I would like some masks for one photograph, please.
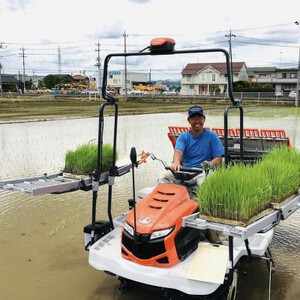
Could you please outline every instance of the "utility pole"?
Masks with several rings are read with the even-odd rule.
[[[299,89],[300,73],[300,43],[299,45],[299,52],[298,67],[297,85],[296,90],[295,105],[297,107],[298,107],[299,99]],[[299,21],[296,21],[295,24],[298,25],[299,25]]]
[[[127,59],[125,55],[124,59],[125,67],[125,101],[127,101]],[[125,29],[124,31],[124,35],[123,33],[124,41],[124,52],[126,55],[126,39],[128,36],[126,33]]]
[[[3,97],[2,84],[2,75],[1,77],[2,71],[2,66],[0,62],[0,96]]]
[[[101,96],[102,85],[101,76],[101,68],[100,51],[100,46],[101,46],[99,42],[99,40],[97,44],[96,42],[97,50],[96,48],[97,54],[97,63],[94,65],[97,66],[98,70],[98,83],[99,99]]]
[[[2,75],[1,77],[2,71],[2,66],[0,61],[0,96],[2,97],[3,96],[2,83]],[[3,47],[2,43],[0,43],[0,49],[4,48]],[[1,55],[0,57],[1,59]]]
[[[25,50],[23,46],[20,50],[23,52],[19,54],[22,56],[23,62],[23,85],[24,83],[23,91],[24,95],[26,93],[25,80],[25,56],[26,58],[25,54]]]
[[[299,47],[299,52],[298,67],[298,71],[297,82],[296,93],[295,102],[295,106],[298,107],[299,99],[299,86],[300,70],[300,44]]]
[[[231,47],[232,42],[231,38],[234,37],[236,37],[236,35],[232,34],[231,31],[230,29],[230,33],[227,35],[224,36],[230,39],[228,39],[229,45],[229,51],[230,57],[231,71],[232,83],[233,81],[233,72],[232,57],[232,45]]]
[[[282,51],[280,51],[280,68],[281,70],[281,65],[282,55]]]
[[[58,74],[61,74],[62,71],[61,66],[62,66],[61,59],[61,50],[59,45],[58,50]]]

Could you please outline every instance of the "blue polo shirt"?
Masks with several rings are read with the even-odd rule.
[[[176,143],[175,148],[181,150],[183,154],[183,167],[197,167],[199,168],[203,161],[210,161],[216,157],[224,155],[224,149],[220,140],[218,136],[215,132],[205,129],[198,137],[193,136],[190,131],[185,132],[180,135],[177,139]]]

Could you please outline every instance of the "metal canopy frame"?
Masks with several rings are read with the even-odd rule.
[[[151,52],[152,51],[141,52],[145,50],[150,48],[149,46],[140,52],[122,53],[110,54],[105,58],[104,65],[103,75],[102,92],[102,96],[109,104],[114,104],[119,100],[106,92],[107,85],[108,65],[111,58],[118,57],[146,56],[168,55],[185,54],[208,53],[224,53],[226,61],[227,73],[228,94],[232,104],[225,109],[224,114],[224,130],[225,132],[224,137],[225,159],[225,165],[228,165],[229,160],[228,153],[228,114],[231,109],[239,109],[240,117],[240,160],[243,161],[243,109],[240,99],[235,99],[233,93],[232,78],[232,74],[230,58],[229,54],[226,50],[221,48],[203,49],[188,50],[168,51],[164,51],[166,50]]]
[[[168,55],[188,54],[205,53],[223,53],[225,56],[227,69],[228,87],[228,94],[232,104],[226,108],[224,112],[225,146],[225,164],[228,165],[228,111],[231,109],[239,109],[240,113],[240,124],[241,132],[240,137],[241,145],[240,150],[241,162],[243,157],[243,109],[241,105],[241,101],[238,99],[234,99],[233,93],[231,65],[229,53],[225,50],[220,48],[210,49],[183,50],[175,51],[176,50],[155,49],[155,51],[149,51],[145,52],[143,51],[151,49],[151,47],[147,47],[139,52],[123,53],[109,54],[104,61],[102,91],[102,97],[107,101],[100,106],[99,119],[98,148],[98,166],[93,175],[92,190],[93,190],[92,213],[91,242],[86,247],[87,250],[90,245],[94,244],[95,240],[96,209],[97,203],[97,195],[99,187],[99,179],[101,175],[102,167],[101,168],[103,139],[104,121],[104,108],[108,105],[113,105],[115,109],[114,119],[113,144],[113,160],[111,168],[109,169],[108,192],[108,215],[111,228],[112,230],[114,227],[111,211],[112,195],[112,187],[114,180],[116,168],[115,164],[116,154],[117,130],[118,108],[118,104],[117,106],[118,99],[107,93],[107,85],[108,65],[111,58],[120,57],[145,56]],[[229,235],[229,256],[230,266],[228,277],[230,283],[233,277],[233,237]]]

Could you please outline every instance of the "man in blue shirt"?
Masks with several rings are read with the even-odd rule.
[[[188,121],[191,127],[190,131],[181,134],[178,138],[176,142],[173,158],[173,162],[170,167],[173,172],[177,172],[182,167],[195,167],[200,168],[204,162],[208,166],[214,168],[222,162],[222,157],[224,154],[224,150],[221,141],[215,132],[203,128],[206,118],[201,106],[193,106],[188,109]]]
[[[203,128],[206,118],[201,106],[193,106],[188,109],[188,121],[192,129],[181,134],[177,139],[173,156],[173,162],[170,166],[172,172],[165,172],[163,178],[158,182],[163,183],[171,183],[180,184],[181,182],[175,178],[174,174],[183,167],[187,168],[192,167],[200,168],[204,167],[213,169],[222,162],[222,157],[224,154],[224,149],[218,135],[214,132]],[[195,192],[196,186],[198,186],[204,181],[204,173],[201,173],[185,183],[190,186],[188,190],[191,198],[197,200],[197,196]],[[206,230],[206,238],[212,243],[220,243],[220,239],[218,233],[213,230]]]
[[[172,171],[167,171],[163,173],[157,183],[169,183],[182,184],[182,182],[173,175],[183,167],[188,168],[194,167],[201,168],[213,169],[222,162],[222,157],[224,154],[224,150],[221,142],[217,134],[214,132],[203,128],[206,118],[202,107],[198,106],[193,106],[188,109],[188,121],[192,129],[181,134],[177,139],[173,156],[173,163],[169,166]],[[203,173],[196,176],[190,180],[185,182],[185,184],[191,187],[190,190],[194,190],[196,185],[200,185],[205,177]]]

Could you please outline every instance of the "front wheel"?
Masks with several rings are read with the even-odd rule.
[[[171,293],[169,300],[179,300],[183,297],[181,297],[181,293],[175,290],[174,289]]]
[[[237,285],[238,273],[236,269],[233,273],[233,279],[228,291],[227,298],[225,299],[230,300],[235,300],[236,298],[237,289]]]

